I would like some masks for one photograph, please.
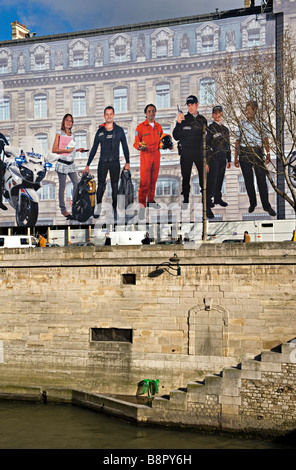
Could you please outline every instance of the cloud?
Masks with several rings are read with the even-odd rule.
[[[2,8],[15,7],[17,15],[26,26],[32,31],[36,31],[38,35],[56,34],[71,31],[77,31],[144,22],[196,15],[213,12],[218,6],[220,10],[233,9],[243,7],[243,0],[203,0],[198,2],[194,0],[161,0],[153,0],[139,2],[139,0],[129,0],[124,2],[120,0],[115,0],[111,3],[98,0],[60,0],[25,0],[1,0]]]

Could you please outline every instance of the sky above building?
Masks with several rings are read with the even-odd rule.
[[[57,34],[130,24],[198,15],[215,12],[217,8],[221,11],[230,10],[244,7],[244,0],[151,0],[147,1],[141,0],[114,0],[110,2],[99,0],[23,0],[1,0],[1,18],[0,41],[11,40],[11,23],[17,21],[27,27],[31,32],[35,32],[37,36]],[[255,5],[260,5],[259,0],[255,0]]]

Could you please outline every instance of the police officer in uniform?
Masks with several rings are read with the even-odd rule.
[[[213,122],[208,126],[207,139],[207,163],[209,168],[207,178],[207,218],[214,218],[214,215],[211,209],[215,205],[219,205],[226,208],[228,205],[222,198],[222,186],[225,174],[226,167],[231,168],[231,153],[230,146],[229,129],[222,124],[223,110],[222,106],[217,105],[213,108],[212,112]]]
[[[207,121],[205,117],[199,114],[197,110],[198,106],[198,100],[196,96],[190,95],[186,101],[188,112],[185,116],[181,111],[177,118],[177,122],[173,132],[174,139],[178,141],[178,149],[180,157],[180,161],[182,178],[182,187],[183,203],[189,203],[191,170],[194,163],[198,171],[200,186],[202,190],[203,182],[203,136],[206,131]]]
[[[258,104],[254,101],[249,101],[246,106],[246,113],[247,119],[243,121],[237,130],[237,139],[235,145],[235,166],[241,168],[245,182],[246,188],[250,203],[248,211],[250,213],[254,212],[257,202],[253,171],[255,172],[259,192],[263,210],[267,212],[272,216],[276,216],[276,212],[271,206],[269,201],[267,184],[266,179],[266,171],[264,167],[264,161],[263,146],[265,147],[266,153],[266,163],[270,163],[270,152],[268,138],[264,129],[260,132],[260,126],[256,119],[256,113],[258,109]]]

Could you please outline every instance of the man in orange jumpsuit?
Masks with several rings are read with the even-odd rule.
[[[163,133],[161,125],[155,121],[156,108],[153,104],[149,104],[145,108],[144,112],[146,116],[146,120],[137,126],[135,136],[134,147],[138,150],[140,150],[140,184],[138,196],[140,204],[146,207],[146,204],[158,209],[158,205],[154,200],[156,184],[159,172],[160,164],[160,153],[159,149],[160,139]]]

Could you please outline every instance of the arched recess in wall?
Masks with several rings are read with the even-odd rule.
[[[209,356],[228,356],[229,347],[228,332],[228,321],[229,315],[228,311],[219,305],[215,305],[210,301],[206,299],[203,299],[203,305],[197,305],[190,309],[188,313],[188,355]]]

